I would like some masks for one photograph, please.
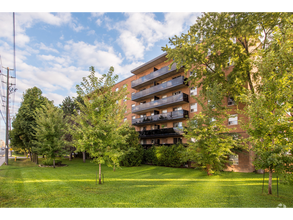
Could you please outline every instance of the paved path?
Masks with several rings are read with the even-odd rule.
[[[0,167],[3,163],[4,164],[5,160],[5,157],[1,157],[0,155]],[[15,157],[9,157],[9,159],[14,159]],[[24,159],[27,157],[16,157],[18,158],[24,158]],[[4,165],[3,165],[3,166],[4,166]]]

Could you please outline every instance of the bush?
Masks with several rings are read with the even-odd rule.
[[[175,144],[170,146],[165,146],[153,147],[147,150],[145,150],[144,155],[144,162],[150,164],[158,165],[160,166],[179,167],[183,165],[186,161],[186,155],[185,157],[186,149],[182,144]]]
[[[44,159],[42,162],[43,165],[49,166],[53,166],[53,159],[51,159],[47,158],[49,159]],[[55,165],[61,165],[62,161],[60,160],[56,160],[55,158]]]
[[[123,156],[121,162],[120,160],[120,165],[123,166],[129,167],[132,166],[140,166],[142,162],[143,158],[144,149],[143,148],[141,145],[136,145],[134,151],[130,152],[130,153]]]
[[[151,148],[144,150],[143,159],[144,163],[149,164],[156,164],[157,162],[157,160],[155,154],[155,148],[153,145]]]

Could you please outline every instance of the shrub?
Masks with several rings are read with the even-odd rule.
[[[186,155],[185,157],[186,152],[186,148],[181,144],[173,144],[175,145],[167,146],[162,146],[154,147],[154,146],[144,152],[144,162],[150,164],[158,165],[160,166],[179,167],[183,165],[186,161]]]
[[[44,159],[42,162],[42,164],[48,166],[52,166],[53,164],[53,159],[47,158],[49,159]],[[61,165],[62,161],[60,160],[55,160],[55,165]]]
[[[142,146],[140,145],[136,145],[134,151],[132,151],[129,153],[123,156],[120,162],[120,165],[123,166],[129,167],[132,166],[140,166],[142,162],[143,158],[144,150]]]

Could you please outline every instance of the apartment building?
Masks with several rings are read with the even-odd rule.
[[[171,61],[167,61],[166,53],[161,55],[132,70],[132,76],[116,84],[113,90],[117,90],[127,85],[129,93],[128,98],[131,100],[125,100],[127,107],[124,120],[128,120],[135,128],[137,132],[139,132],[141,144],[144,148],[148,148],[154,145],[171,145],[177,143],[188,143],[184,137],[181,129],[186,123],[188,119],[201,112],[201,107],[191,95],[195,96],[199,93],[200,88],[191,87],[186,83],[190,73],[189,71],[185,76],[183,68],[177,70],[175,64],[169,69]],[[251,172],[255,170],[252,164],[252,152],[240,152],[235,156],[229,156],[233,163],[231,166],[227,166],[227,170],[232,170],[240,172]],[[238,119],[245,120],[244,116],[236,114],[236,108],[244,108],[241,104],[236,106],[232,97],[223,97],[223,102],[225,102],[230,109],[231,116],[228,120],[226,125],[236,130],[232,132],[236,132],[245,137],[246,133],[239,127]]]

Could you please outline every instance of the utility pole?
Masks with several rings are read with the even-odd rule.
[[[9,123],[9,67],[7,67],[7,87],[6,104],[6,139],[5,156],[5,164],[8,165],[8,156],[9,140],[9,135],[8,131]]]

